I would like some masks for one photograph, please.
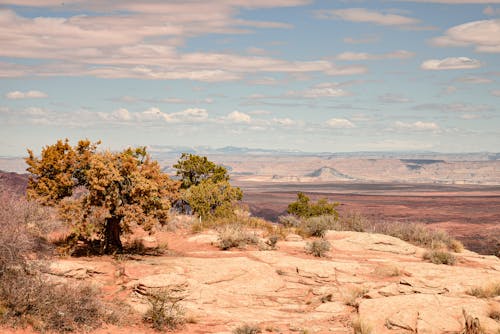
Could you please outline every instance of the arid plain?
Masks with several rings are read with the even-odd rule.
[[[339,212],[359,212],[375,223],[389,222],[424,223],[431,227],[444,229],[462,241],[468,249],[485,254],[497,254],[500,250],[500,162],[496,154],[478,153],[470,154],[398,153],[313,154],[251,151],[243,153],[203,151],[195,153],[207,155],[210,159],[227,167],[231,175],[232,183],[242,188],[244,195],[243,201],[254,215],[274,221],[285,213],[287,205],[294,200],[297,192],[305,192],[314,199],[324,197],[340,203]],[[158,159],[166,172],[173,174],[172,165],[178,160],[179,152],[153,150],[153,156]],[[22,159],[0,159],[0,169],[23,173],[25,166]],[[13,178],[22,187],[22,176]]]

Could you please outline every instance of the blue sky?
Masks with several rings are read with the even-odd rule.
[[[23,156],[27,147],[37,150],[59,138],[102,140],[105,148],[118,149],[129,145],[222,146],[300,150],[314,152],[429,150],[441,152],[498,151],[500,138],[500,0],[383,0],[379,1],[245,0],[170,1],[94,0],[0,0],[0,156]]]

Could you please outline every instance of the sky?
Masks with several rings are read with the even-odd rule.
[[[37,151],[61,138],[101,140],[105,148],[113,149],[142,145],[200,146],[221,147],[228,146],[325,152],[385,151],[500,152],[500,0],[343,0],[339,1],[305,0],[37,0],[0,0],[0,156],[24,156],[28,147]]]

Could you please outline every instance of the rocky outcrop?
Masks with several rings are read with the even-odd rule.
[[[493,304],[500,306],[500,299],[484,300],[466,294],[469,288],[500,279],[500,259],[493,257],[482,256],[466,251],[456,255],[458,259],[456,266],[437,265],[425,262],[420,258],[424,250],[395,238],[383,235],[352,232],[328,232],[325,237],[333,246],[324,259],[305,254],[304,247],[307,241],[297,236],[290,236],[278,242],[278,250],[260,251],[256,249],[220,251],[213,245],[217,234],[209,231],[204,234],[177,236],[175,247],[170,255],[153,257],[144,256],[118,262],[112,259],[72,260],[59,260],[50,265],[50,273],[56,277],[92,281],[98,280],[106,290],[126,295],[127,302],[138,312],[145,312],[148,307],[146,296],[161,288],[176,294],[188,314],[196,320],[194,324],[188,324],[179,332],[188,333],[229,333],[236,327],[244,323],[258,324],[261,328],[284,333],[306,331],[313,333],[353,333],[352,321],[358,318],[371,327],[374,334],[421,333],[475,333],[465,328],[479,322],[485,334],[497,334],[500,323],[488,316]]]

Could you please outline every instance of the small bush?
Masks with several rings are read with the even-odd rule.
[[[219,247],[222,250],[227,250],[234,247],[242,248],[249,244],[258,244],[258,239],[256,235],[246,230],[242,225],[238,224],[228,224],[220,227],[218,231]]]
[[[283,216],[279,216],[277,221],[285,227],[295,227],[293,228],[299,227],[302,223],[301,219],[300,219],[293,215],[287,215]]]
[[[456,258],[450,253],[445,251],[435,250],[430,250],[432,251],[427,251],[423,256],[424,259],[429,261],[435,264],[439,264],[454,265],[456,261]]]
[[[394,266],[382,265],[384,266],[379,266],[375,268],[374,273],[376,275],[382,277],[395,277],[399,276],[403,273],[402,272],[398,267]]]
[[[362,287],[350,287],[344,292],[342,297],[344,304],[350,306],[355,307],[357,308],[359,304],[358,303],[357,299],[363,297],[368,291],[366,288]]]
[[[245,324],[237,328],[232,331],[233,334],[257,334],[262,332],[260,328],[258,326]]]
[[[450,250],[456,253],[461,253],[464,249],[464,245],[459,241],[455,239],[451,239],[449,244],[448,246]]]
[[[354,334],[371,334],[373,330],[371,325],[370,325],[361,319],[359,317],[352,322],[352,326],[354,331]]]
[[[312,217],[307,219],[303,221],[299,228],[298,232],[303,235],[307,237],[323,237],[328,230],[335,230],[337,225],[337,220],[336,216],[331,216],[323,215],[325,216]]]
[[[280,238],[276,235],[271,235],[267,240],[258,243],[259,245],[259,250],[276,250],[277,248],[277,243],[279,239]]]
[[[181,299],[172,295],[171,291],[167,289],[159,289],[159,290],[149,294],[147,297],[150,307],[147,311],[144,317],[144,321],[151,323],[153,328],[160,331],[167,329],[172,330],[185,323],[184,310],[179,304]]]
[[[324,240],[315,240],[312,242],[308,242],[306,245],[306,253],[311,254],[317,257],[324,257],[329,250],[331,249],[331,245],[328,241]]]
[[[498,296],[500,296],[500,282],[495,282],[497,283],[492,283],[479,287],[475,287],[466,292],[469,293],[467,294],[480,298],[492,298]]]

